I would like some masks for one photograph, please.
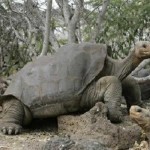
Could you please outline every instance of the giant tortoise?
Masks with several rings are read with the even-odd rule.
[[[136,123],[143,129],[146,134],[148,141],[149,148],[147,149],[150,149],[150,110],[148,109],[146,109],[136,105],[132,105],[134,106],[131,106],[130,111],[130,116],[132,120]]]
[[[75,112],[84,112],[94,106],[97,102],[101,101],[105,103],[108,108],[108,117],[110,121],[115,123],[121,122],[123,117],[120,106],[121,104],[121,96],[124,95],[126,99],[128,108],[129,109],[131,105],[136,105],[143,106],[140,97],[140,90],[137,83],[131,77],[127,77],[136,66],[143,60],[150,57],[150,42],[146,41],[140,41],[135,44],[127,58],[120,60],[114,60],[107,55],[107,46],[103,44],[81,43],[83,44],[69,44],[62,47],[52,56],[43,56],[24,66],[16,75],[4,94],[0,96],[0,101],[3,109],[0,124],[1,131],[5,134],[16,134],[20,133],[22,126],[27,125],[31,122],[32,118],[43,118],[52,117]]]

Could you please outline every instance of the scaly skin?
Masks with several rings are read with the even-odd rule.
[[[2,114],[2,118],[0,120],[0,128],[2,132],[2,133],[10,135],[15,134],[15,135],[20,133],[22,129],[22,125],[26,125],[30,123],[32,119],[32,115],[29,109],[19,100],[12,96],[8,96],[2,104],[2,109],[3,107]]]
[[[150,131],[150,111],[146,109],[136,105],[132,105],[134,106],[131,106],[130,111],[130,115],[131,119],[135,122],[147,133],[149,133]]]
[[[122,121],[121,104],[121,95],[122,91],[121,82],[114,76],[106,76],[101,78],[95,83],[94,83],[90,86],[87,89],[83,94],[80,106],[82,109],[86,109],[87,107],[87,110],[93,107],[97,102],[101,101],[105,103],[108,108],[109,112],[108,117],[111,121],[112,122],[120,122]]]
[[[145,132],[148,139],[148,143],[149,143],[148,145],[150,146],[150,111],[147,109],[140,107],[136,105],[132,105],[134,106],[131,106],[130,111],[130,115],[131,119],[141,127],[144,131]]]
[[[128,77],[127,76],[132,72],[130,71],[134,70],[141,61],[147,58],[150,58],[150,42],[144,41],[142,42],[138,42],[135,46],[133,50],[129,55],[128,57],[121,61],[117,61],[107,57],[105,62],[103,71],[101,72],[100,72],[99,76],[96,76],[93,82],[83,91],[83,95],[79,104],[79,109],[88,108],[90,108],[94,106],[98,101],[102,101],[107,105],[109,113],[108,115],[110,120],[113,122],[119,122],[122,120],[122,116],[120,108],[121,103],[120,100],[121,94],[123,89],[123,93],[127,100],[128,107],[129,109],[132,104],[141,105],[140,95],[140,91],[136,90],[137,86],[133,80]],[[4,114],[0,122],[0,126],[1,130],[4,134],[16,134],[20,133],[20,130],[23,125],[28,124],[29,124],[32,119],[32,114],[34,118],[34,112],[31,113],[29,109],[20,101],[13,97],[8,98],[4,100],[1,100],[3,109],[3,114]],[[134,89],[127,92],[126,92],[126,88]],[[62,112],[62,110],[58,110],[56,111]],[[133,102],[131,98],[129,97],[132,96],[133,100]],[[64,110],[64,107],[59,108]],[[57,114],[60,115],[62,114]]]

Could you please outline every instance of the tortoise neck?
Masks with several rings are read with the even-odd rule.
[[[125,58],[125,59],[117,61],[117,64],[115,69],[116,75],[120,80],[122,80],[128,76],[142,61],[143,60],[137,57],[136,56],[134,50]]]

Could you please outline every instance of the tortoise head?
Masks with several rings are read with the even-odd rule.
[[[130,118],[135,122],[146,132],[150,132],[150,111],[148,110],[135,105],[133,106],[131,106],[130,111]]]
[[[138,58],[143,59],[150,58],[150,42],[148,41],[140,41],[136,43],[134,48],[135,52],[135,56]]]

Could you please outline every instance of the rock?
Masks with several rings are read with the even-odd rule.
[[[107,109],[103,103],[97,103],[91,110],[83,114],[79,115],[65,115],[58,117],[58,132],[59,132],[70,135],[71,139],[80,140],[78,139],[87,141],[90,139],[93,141],[102,145],[105,147],[115,149],[126,149],[133,146],[135,142],[140,140],[141,132],[140,126],[139,128],[138,125],[132,123],[130,119],[127,117],[125,117],[126,119],[123,123],[119,124],[112,124],[107,118]]]
[[[60,150],[59,149],[61,150],[70,149],[72,146],[73,145],[76,143],[68,138],[64,138],[58,137],[56,138],[55,138],[47,142],[45,146],[43,146],[42,150],[58,150],[56,149]]]
[[[68,138],[63,138],[57,137],[59,138],[56,138],[52,140],[47,142],[45,146],[43,146],[42,150],[112,150],[102,145],[101,143],[97,142],[94,141],[89,139],[87,140],[88,139],[84,140],[83,139],[81,140],[72,140]]]

